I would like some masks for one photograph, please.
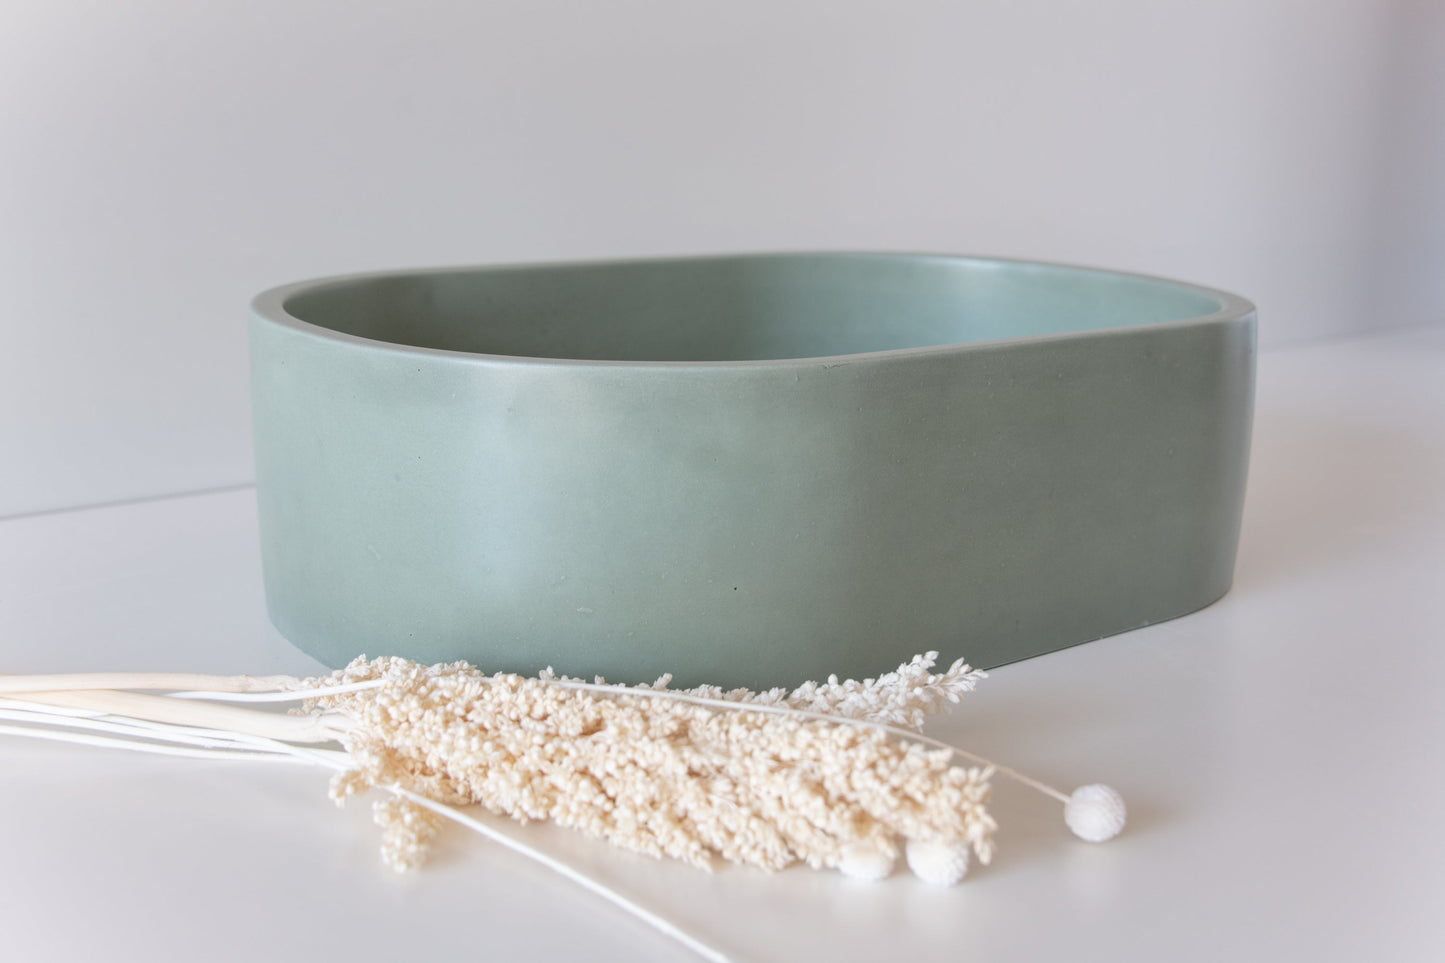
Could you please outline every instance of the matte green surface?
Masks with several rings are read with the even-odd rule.
[[[1230,585],[1245,481],[1253,396],[1254,308],[1235,296],[1159,280],[1080,269],[961,258],[822,254],[547,265],[373,275],[292,285],[259,296],[252,319],[253,404],[265,579],[271,619],[299,647],[336,666],[363,652],[531,672],[549,664],[568,674],[772,686],[829,674],[872,676],[927,648],[987,667],[1173,617],[1215,601]]]

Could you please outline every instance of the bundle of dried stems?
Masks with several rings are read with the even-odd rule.
[[[932,651],[874,680],[810,683],[793,690],[670,689],[667,676],[650,686],[629,687],[555,676],[488,675],[463,662],[429,667],[398,658],[359,659],[323,678],[130,674],[0,676],[0,732],[171,754],[313,763],[333,770],[332,796],[339,802],[374,787],[390,793],[374,810],[383,831],[383,859],[396,870],[418,866],[445,816],[550,866],[682,941],[707,958],[723,955],[641,907],[456,807],[474,805],[519,821],[551,820],[628,849],[708,867],[717,859],[774,870],[799,862],[865,879],[888,876],[901,849],[916,876],[949,886],[966,874],[970,852],[985,864],[992,858],[995,823],[985,806],[996,771],[1065,802],[1066,823],[1082,838],[1101,842],[1123,829],[1124,807],[1117,793],[1105,786],[1084,786],[1070,795],[916,732],[926,717],[971,691],[983,675],[960,661],[937,674]],[[236,702],[300,702],[289,714],[237,706]]]

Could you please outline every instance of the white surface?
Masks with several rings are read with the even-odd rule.
[[[1314,338],[1400,320],[1445,318],[1442,135],[1437,0],[1217,0],[1213,2],[986,0],[658,3],[639,0],[456,0],[406,4],[359,0],[109,2],[105,0],[6,0],[0,25],[0,515],[245,483],[251,477],[243,313],[251,295],[273,284],[340,271],[431,264],[796,248],[900,249],[1009,255],[1144,270],[1238,291],[1261,305],[1265,343]]]
[[[1000,669],[953,715],[931,731],[1064,788],[1101,780],[1122,790],[1131,811],[1125,834],[1101,846],[1072,839],[1057,803],[1004,783],[997,790],[999,855],[952,890],[933,889],[903,872],[872,886],[810,871],[706,873],[626,855],[545,827],[517,829],[746,960],[1216,961],[1221,960],[1416,961],[1445,959],[1445,718],[1439,693],[1445,667],[1445,327],[1266,353],[1261,362],[1254,462],[1236,587],[1221,603],[1185,618]],[[333,810],[320,771],[175,760],[0,739],[0,912],[5,960],[227,961],[337,959],[686,960],[688,955],[591,896],[458,830],[445,834],[438,859],[413,878],[395,878],[380,865],[365,804]],[[0,522],[0,665],[9,671],[150,669],[305,673],[316,667],[269,630],[262,609],[251,493],[237,491]]]

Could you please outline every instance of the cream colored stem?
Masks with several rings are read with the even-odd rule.
[[[85,673],[79,674],[23,675],[0,675],[0,694],[97,690],[208,690],[220,692],[243,693],[280,691],[299,684],[299,680],[289,676],[228,676],[182,673]]]
[[[302,747],[259,739],[253,752],[161,744],[149,740],[162,740],[187,743],[191,740],[188,732],[167,732],[158,726],[156,731],[124,732],[124,725],[105,725],[111,731],[120,730],[119,737],[96,737],[44,727],[48,724],[42,720],[41,727],[0,725],[0,734],[73,742],[152,753],[225,759],[249,759],[316,763],[338,772],[349,770],[355,763],[346,753]],[[556,872],[683,944],[707,960],[717,963],[731,963],[727,956],[656,913],[576,869],[456,809],[394,785],[381,787],[422,807],[454,820],[466,827]],[[77,722],[74,718],[61,717],[53,724],[63,726]],[[241,743],[247,734],[228,733]]]
[[[85,691],[69,692],[25,693],[25,701],[46,705],[85,709],[165,723],[229,730],[290,743],[323,743],[338,740],[352,727],[349,718],[337,712],[302,715],[289,715],[238,708],[233,706],[181,700],[129,692]]]

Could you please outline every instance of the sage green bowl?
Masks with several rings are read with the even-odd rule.
[[[1079,268],[961,257],[829,253],[737,256],[389,272],[305,282],[270,290],[254,300],[251,330],[254,425],[265,585],[270,616],[285,637],[330,665],[365,653],[436,661],[466,659],[490,670],[557,671],[634,682],[671,671],[680,683],[774,686],[827,675],[873,676],[926,649],[989,667],[1174,617],[1214,602],[1231,583],[1246,476],[1254,378],[1255,310],[1240,297],[1172,281]]]

